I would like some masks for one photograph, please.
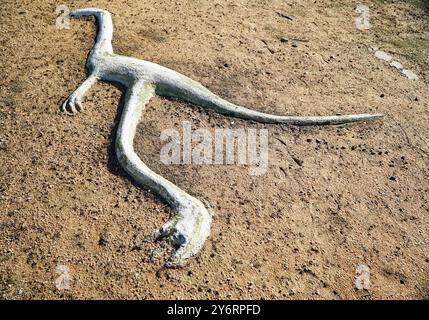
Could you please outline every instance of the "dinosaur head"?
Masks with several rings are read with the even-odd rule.
[[[110,17],[110,13],[108,11],[96,8],[82,8],[84,9],[79,9],[71,11],[69,14],[70,17],[90,16],[94,16],[98,19],[103,17]]]

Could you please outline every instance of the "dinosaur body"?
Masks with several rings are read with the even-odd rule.
[[[133,142],[137,126],[145,105],[154,95],[175,98],[211,109],[219,113],[244,119],[267,123],[273,123],[299,125],[318,125],[337,124],[378,119],[383,114],[367,114],[336,116],[317,116],[311,117],[281,116],[263,113],[235,105],[217,96],[199,83],[179,73],[151,62],[114,54],[111,43],[113,31],[113,26],[110,13],[106,11],[94,8],[74,10],[69,16],[96,16],[98,24],[98,29],[95,43],[88,56],[86,65],[89,76],[69,97],[62,106],[62,111],[71,113],[75,113],[82,110],[81,98],[90,87],[98,80],[119,82],[127,89],[125,97],[125,105],[121,116],[116,138],[116,150],[119,163],[139,184],[155,192],[166,202],[171,206],[173,214],[171,219],[152,234],[151,239],[155,240],[165,238],[169,240],[177,249],[166,265],[171,266],[180,266],[190,257],[198,253],[210,233],[211,219],[210,209],[199,200],[191,196],[167,180],[153,172],[145,165],[134,151]]]

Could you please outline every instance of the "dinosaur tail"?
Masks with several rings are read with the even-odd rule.
[[[286,124],[302,126],[311,125],[333,125],[380,119],[384,116],[382,113],[376,113],[370,114],[366,113],[360,114],[343,115],[321,116],[289,116],[268,114],[233,104],[221,98],[210,91],[199,83],[187,77],[180,75],[180,79],[175,79],[172,84],[166,83],[158,84],[157,93],[161,95],[180,99],[213,110],[218,113],[247,120],[251,120],[262,123],[279,124]]]

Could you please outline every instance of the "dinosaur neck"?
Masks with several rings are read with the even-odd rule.
[[[99,54],[102,53],[113,53],[113,49],[111,44],[113,32],[113,26],[111,17],[109,13],[104,11],[105,12],[97,12],[95,16],[97,20],[98,27],[96,39],[93,47],[91,51],[93,53]]]

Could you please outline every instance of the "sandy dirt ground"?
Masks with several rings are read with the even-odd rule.
[[[57,0],[1,0],[0,21],[0,297],[4,299],[316,299],[427,299],[429,295],[429,260],[428,107],[429,5],[422,1],[363,1],[369,7],[371,29],[362,31],[355,28],[357,1],[296,0],[106,1],[63,1],[71,9],[93,6],[111,11],[115,28],[113,46],[116,53],[153,61],[188,75],[232,102],[275,114],[322,115],[381,111],[387,116],[381,121],[343,126],[319,127],[284,127],[277,125],[262,125],[224,117],[184,103],[158,98],[151,99],[134,140],[137,152],[150,167],[191,194],[208,201],[214,210],[212,232],[202,251],[183,268],[166,270],[163,266],[168,253],[156,258],[156,245],[143,243],[142,239],[168,219],[170,211],[156,196],[136,186],[118,165],[113,147],[115,130],[123,100],[122,88],[104,83],[96,84],[83,100],[85,111],[73,117],[59,113],[60,104],[85,78],[85,59],[95,37],[94,19],[72,19],[70,29],[59,30],[55,27]],[[220,165],[165,165],[160,162],[161,130],[181,127],[184,120],[191,121],[194,128],[263,128],[269,130],[269,169],[263,177],[250,176],[246,166]],[[414,82],[370,53],[369,46],[385,50],[420,77]],[[62,265],[69,268],[72,279],[69,289],[60,290],[55,287],[56,267]],[[366,291],[355,288],[357,266],[368,265],[371,285]]]

